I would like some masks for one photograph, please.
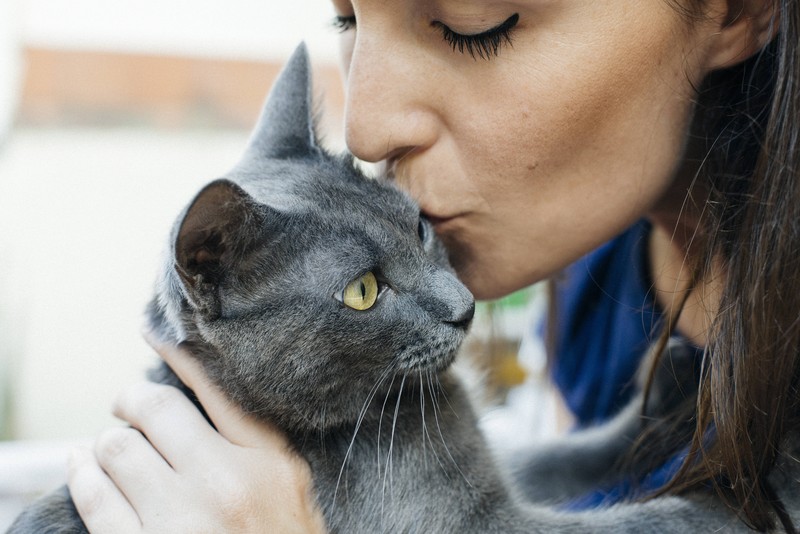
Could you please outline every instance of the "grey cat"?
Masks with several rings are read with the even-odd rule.
[[[406,195],[388,184],[364,178],[348,156],[332,156],[319,147],[313,129],[307,54],[301,45],[276,82],[244,156],[226,178],[207,185],[178,219],[171,237],[171,251],[148,314],[153,327],[167,341],[189,345],[214,382],[247,411],[277,423],[312,469],[318,502],[331,532],[491,532],[649,532],[750,531],[711,494],[701,493],[619,505],[583,513],[570,513],[534,501],[558,501],[575,496],[613,478],[616,461],[625,454],[640,429],[640,398],[607,426],[539,450],[520,452],[514,462],[518,487],[502,474],[480,434],[469,398],[449,369],[474,313],[473,297],[448,268],[445,251],[415,205]],[[86,532],[65,488],[35,503],[11,526],[11,533]],[[657,415],[670,400],[674,377],[660,373],[649,413]],[[792,516],[800,509],[795,484],[775,482]],[[798,465],[785,459],[778,472],[790,481],[798,477]],[[167,367],[162,367],[152,378],[183,387]],[[673,344],[668,355],[678,368],[685,351]]]

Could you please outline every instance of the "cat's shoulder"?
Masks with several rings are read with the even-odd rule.
[[[787,437],[777,459],[776,464],[770,475],[770,481],[775,491],[794,520],[800,522],[800,431],[791,431]]]

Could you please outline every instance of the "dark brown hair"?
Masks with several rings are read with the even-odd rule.
[[[703,356],[690,452],[678,474],[661,493],[677,493],[711,484],[731,507],[740,511],[743,520],[758,531],[773,528],[778,520],[788,532],[795,528],[769,484],[768,477],[791,429],[800,429],[800,215],[800,4],[795,0],[775,0],[778,31],[773,41],[754,57],[740,65],[710,74],[697,91],[696,115],[690,132],[704,141],[706,158],[697,181],[709,189],[701,224],[708,239],[704,254],[698,260],[698,277],[711,276],[713,263],[721,262],[725,275],[720,302]]]

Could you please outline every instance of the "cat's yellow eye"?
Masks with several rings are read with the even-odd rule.
[[[378,294],[378,282],[373,273],[368,272],[349,283],[344,289],[342,293],[342,300],[343,304],[353,309],[361,311],[369,309],[375,304]]]

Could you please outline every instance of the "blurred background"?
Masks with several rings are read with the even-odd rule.
[[[342,94],[332,7],[327,0],[230,0],[226,2],[171,0],[1,0],[0,9],[0,532],[26,500],[63,482],[65,453],[76,443],[89,442],[103,427],[116,423],[109,413],[119,389],[139,379],[156,358],[140,338],[139,330],[168,230],[177,213],[201,185],[223,174],[236,161],[275,74],[299,41],[306,40],[312,57],[316,92],[324,110],[322,129],[328,146],[341,149]],[[543,308],[536,288],[481,307],[468,350],[485,368],[489,404],[506,408],[489,413],[484,422],[497,436],[520,433],[519,425],[507,423],[522,417],[548,428],[551,411],[532,389],[516,387],[540,378],[543,361],[541,350],[529,337],[530,323]]]

